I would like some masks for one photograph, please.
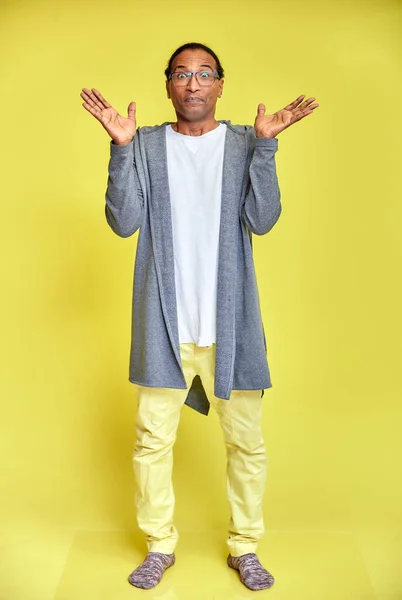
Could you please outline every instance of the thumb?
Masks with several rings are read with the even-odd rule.
[[[264,116],[265,114],[266,108],[264,104],[262,103],[261,102],[258,106],[257,112],[257,116]]]
[[[129,103],[128,108],[128,118],[133,120],[134,121],[135,121],[136,107],[136,103],[133,101]]]

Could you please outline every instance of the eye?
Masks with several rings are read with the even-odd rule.
[[[206,79],[210,78],[211,74],[209,71],[201,71],[203,72],[199,72],[201,73],[199,74],[201,78]]]
[[[175,73],[176,78],[179,79],[183,79],[187,78],[187,74],[183,72],[179,72]]]

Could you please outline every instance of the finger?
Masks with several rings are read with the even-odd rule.
[[[315,110],[319,105],[317,104],[313,105],[311,105],[302,109],[301,110],[302,114],[309,114]]]
[[[88,104],[93,105],[94,103],[94,101],[91,96],[93,96],[92,95],[91,91],[86,88],[83,88],[81,93],[80,94],[80,95]]]
[[[101,117],[102,113],[99,109],[100,108],[92,106],[85,102],[81,105],[96,118],[100,121],[101,121]]]
[[[258,106],[257,111],[257,116],[264,116],[265,114],[266,108],[264,104],[262,103],[261,102]]]
[[[314,97],[313,97],[306,100],[297,108],[299,108],[303,109],[309,106],[315,99]]]
[[[94,94],[99,100],[102,103],[105,108],[111,108],[111,106],[102,95],[99,91],[94,88],[92,88],[92,91]]]
[[[284,106],[284,110],[292,110],[300,103],[303,98],[305,98],[305,95],[301,95],[295,100],[289,104],[285,107]]]
[[[292,122],[296,122],[299,121],[313,112],[314,109],[312,109],[308,108],[310,109],[305,109],[301,111],[294,113],[294,116]]]
[[[85,100],[88,105],[94,108],[97,107],[99,111],[103,110],[104,106],[102,104],[97,98],[89,89],[85,88],[83,88],[83,92],[79,95]]]
[[[81,95],[85,101],[93,107],[97,106],[100,111],[106,108],[110,108],[111,106],[106,100],[100,93],[99,91],[92,87],[92,91],[86,88],[83,88],[84,94]]]
[[[128,108],[128,118],[134,121],[135,121],[136,111],[136,103],[133,101],[129,103]]]

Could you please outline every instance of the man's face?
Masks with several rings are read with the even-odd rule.
[[[210,86],[201,86],[194,75],[191,79],[184,87],[175,86],[171,80],[166,81],[167,96],[171,99],[177,115],[188,121],[194,122],[203,121],[214,117],[217,99],[222,92],[223,86],[223,80],[215,79],[214,83]],[[186,50],[177,55],[172,64],[171,72],[177,71],[194,72],[209,69],[213,71],[217,71],[217,66],[213,56],[202,50]]]

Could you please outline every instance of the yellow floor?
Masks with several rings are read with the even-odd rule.
[[[270,589],[257,592],[248,591],[241,583],[237,573],[227,567],[224,533],[182,533],[176,553],[176,564],[166,572],[161,583],[152,590],[139,590],[128,583],[127,576],[141,561],[145,552],[144,541],[138,533],[127,531],[83,531],[75,533],[69,541],[60,534],[59,541],[55,531],[53,539],[54,550],[51,546],[52,539],[24,540],[32,545],[23,549],[21,537],[19,553],[16,548],[13,556],[8,555],[0,569],[1,577],[0,600],[120,600],[143,597],[153,600],[237,600],[255,597],[292,600],[400,600],[402,596],[398,564],[402,555],[402,536],[384,533],[367,536],[350,532],[322,531],[268,531],[260,543],[259,554],[261,561],[277,580]],[[392,560],[381,562],[385,545]],[[35,542],[40,550],[35,555]]]

